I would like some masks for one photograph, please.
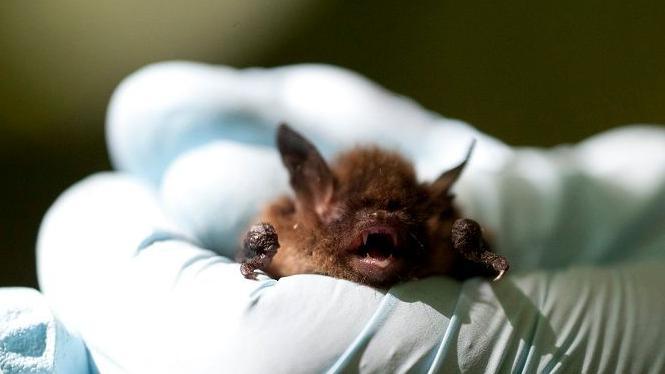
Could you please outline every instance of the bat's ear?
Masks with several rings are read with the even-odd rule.
[[[430,189],[433,199],[437,200],[451,197],[449,191],[462,173],[473,151],[476,141],[474,139],[469,147],[465,159],[457,166],[444,172],[430,185]]]
[[[277,145],[284,164],[290,176],[290,183],[295,192],[298,203],[313,208],[320,217],[324,216],[330,205],[333,196],[334,178],[327,164],[314,145],[298,133],[285,124],[281,124],[278,129],[277,136]]]

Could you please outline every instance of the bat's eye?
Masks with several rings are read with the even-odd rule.
[[[394,199],[390,199],[387,203],[386,208],[390,211],[394,211],[400,208],[399,204],[400,205],[398,201]]]

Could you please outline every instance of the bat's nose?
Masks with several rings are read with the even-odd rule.
[[[369,216],[374,219],[381,221],[383,221],[387,220],[391,217],[391,213],[385,210],[377,210],[370,213]]]
[[[387,214],[389,213],[384,210],[377,210],[369,214],[370,217],[377,219],[385,219]]]

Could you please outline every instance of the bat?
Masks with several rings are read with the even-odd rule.
[[[355,147],[338,155],[329,166],[313,144],[287,125],[283,124],[277,130],[276,143],[295,195],[279,197],[266,205],[242,239],[236,259],[241,263],[240,270],[244,278],[255,279],[259,270],[275,279],[296,274],[320,274],[348,280],[380,288],[386,288],[400,282],[436,275],[445,275],[460,279],[482,276],[500,279],[509,268],[507,258],[493,253],[479,223],[463,217],[453,204],[454,195],[449,191],[461,174],[472,152],[472,144],[465,159],[458,166],[443,172],[434,182],[424,183],[418,182],[413,164],[398,153],[371,145]]]

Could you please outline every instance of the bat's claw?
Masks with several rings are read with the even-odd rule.
[[[494,278],[491,280],[494,282],[501,280],[506,271],[505,270],[501,270],[498,275]]]
[[[478,223],[470,219],[458,219],[453,223],[451,240],[454,249],[466,260],[482,265],[491,274],[498,274],[493,278],[493,282],[502,279],[504,275],[509,269],[509,263],[505,257],[495,254],[482,236],[482,229]]]
[[[240,271],[241,273],[246,279],[255,280],[257,279],[257,275],[255,272],[256,269],[248,263],[242,263],[240,266]]]
[[[504,275],[508,270],[510,266],[506,258],[502,256],[491,254],[496,257],[491,261],[490,265],[492,269],[498,273],[496,277],[492,281],[497,281],[503,278]]]
[[[247,279],[257,280],[256,270],[266,270],[272,259],[277,252],[279,245],[277,234],[273,226],[267,223],[261,223],[251,227],[247,233],[243,241],[243,248],[237,259],[241,262],[240,270],[241,274]]]

